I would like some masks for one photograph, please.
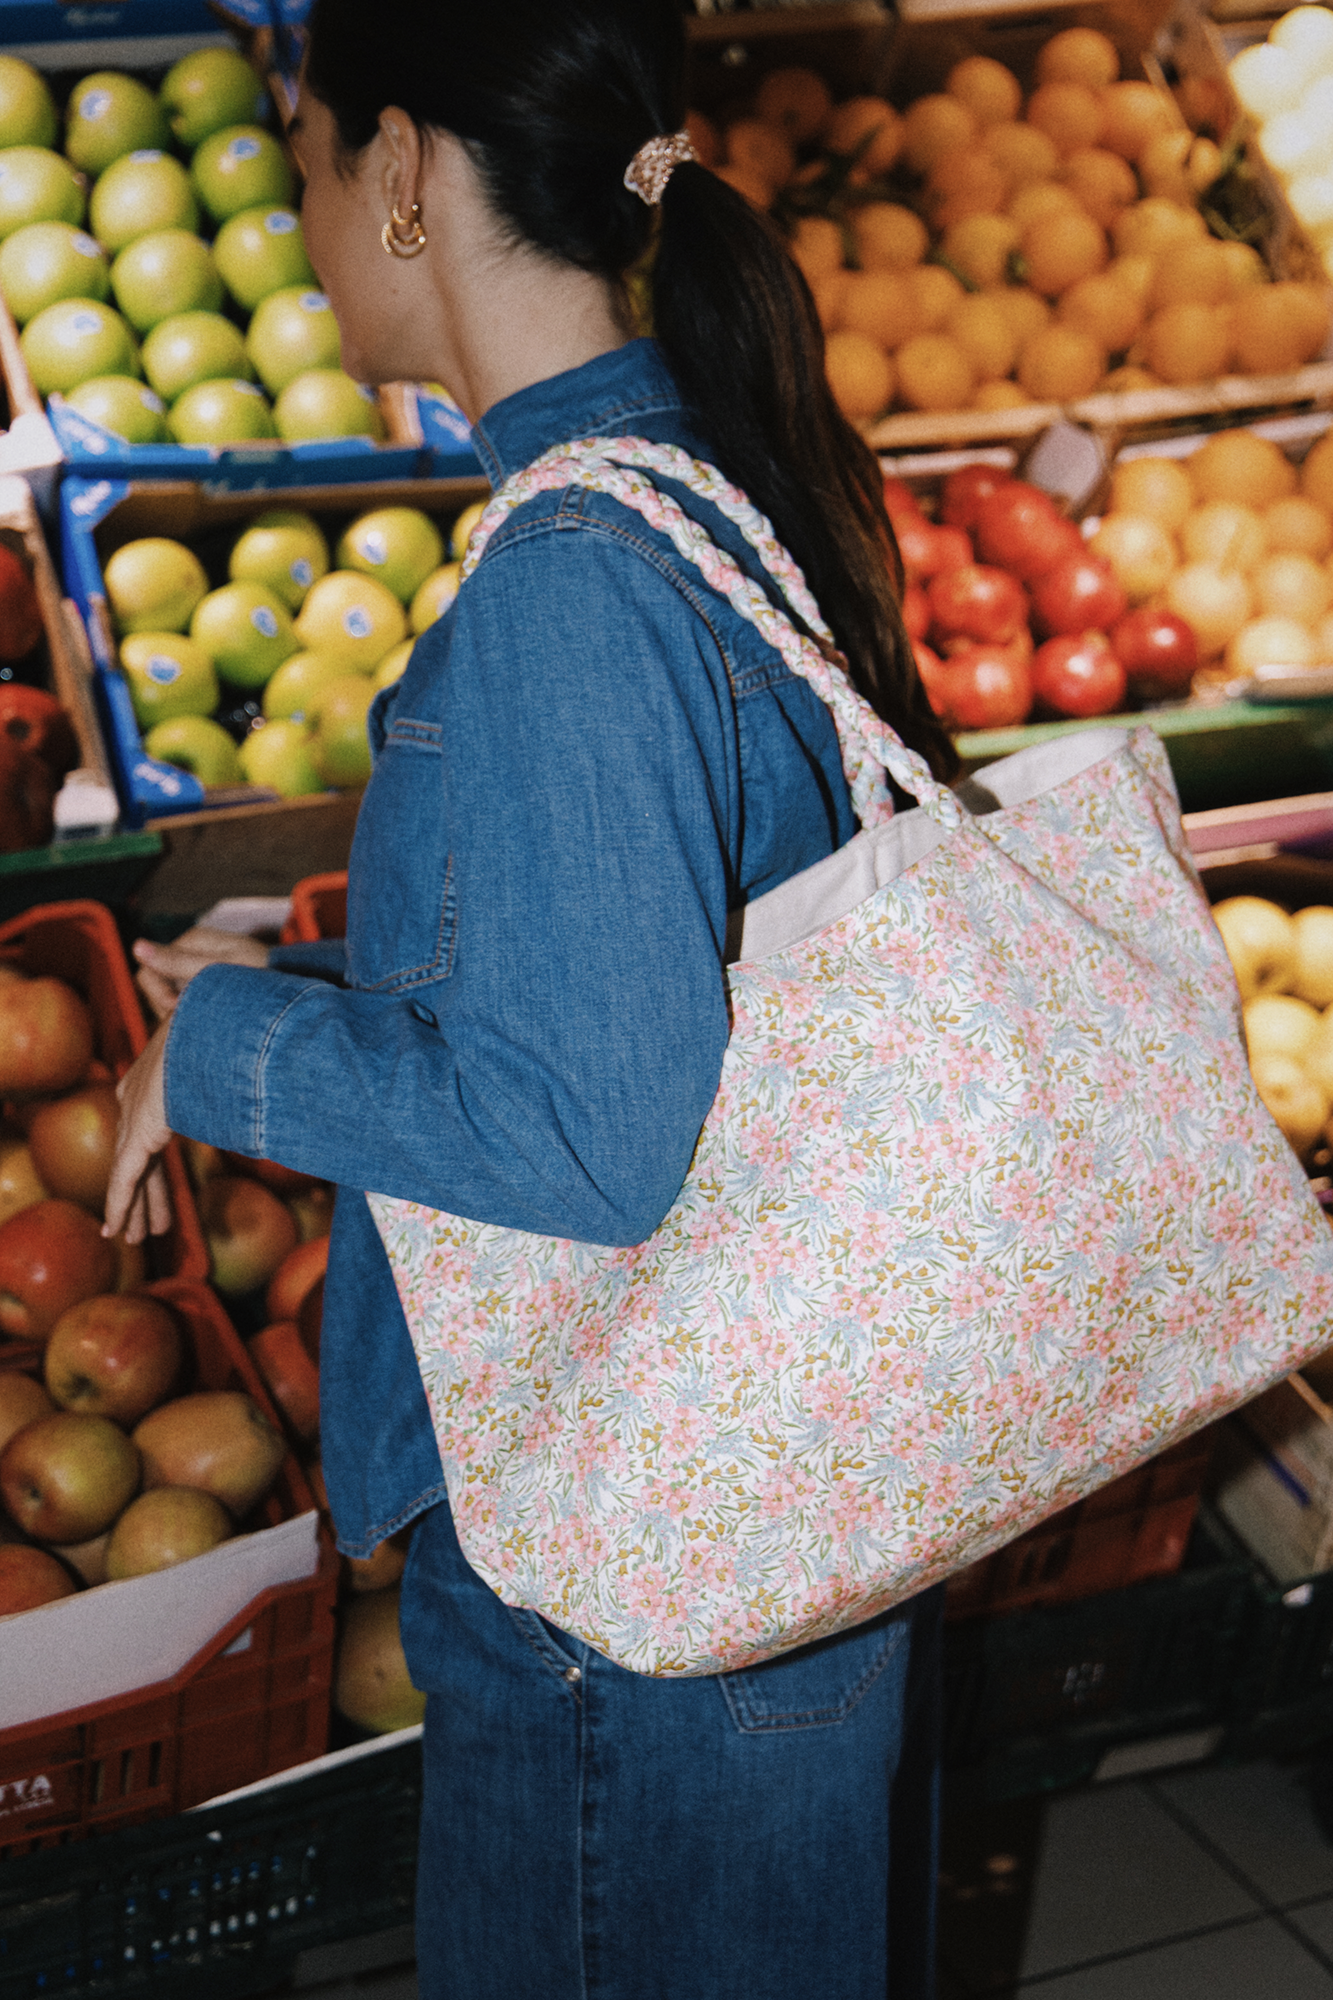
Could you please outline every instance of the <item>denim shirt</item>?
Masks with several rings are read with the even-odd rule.
[[[833,724],[819,699],[660,533],[609,497],[573,489],[538,497],[511,514],[450,611],[417,642],[403,678],[378,698],[370,722],[375,761],[351,853],[347,943],[279,949],[267,971],[217,965],[195,977],[176,1010],[166,1050],[167,1114],[173,1130],[338,1183],[320,1350],[323,1466],[342,1547],[358,1555],[444,1496],[440,1462],[406,1324],[363,1190],[390,1194],[491,1224],[607,1245],[631,1245],[652,1234],[676,1198],[717,1087],[727,1036],[724,954],[727,913],[826,856],[855,832]],[[584,436],[636,434],[708,457],[655,343],[644,339],[497,403],[473,435],[495,486],[556,444]],[[764,575],[738,533],[708,504],[668,487],[752,576]]]

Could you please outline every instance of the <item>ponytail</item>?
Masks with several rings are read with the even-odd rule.
[[[401,0],[369,12],[361,0],[314,0],[306,72],[308,85],[332,113],[344,148],[359,152],[374,136],[382,108],[397,104],[423,129],[447,130],[467,144],[493,208],[520,240],[618,284],[651,247],[654,213],[624,183],[625,168],[647,140],[684,124],[684,38],[678,0],[507,0],[502,8],[464,0]],[[901,573],[876,459],[833,402],[823,370],[823,336],[808,288],[773,225],[716,176],[691,163],[677,167],[663,196],[653,291],[655,331],[669,366],[720,470],[765,514],[804,572],[857,686],[874,708],[944,778],[958,768],[951,743],[925,700],[899,610]]]

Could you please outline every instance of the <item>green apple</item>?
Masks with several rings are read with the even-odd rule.
[[[355,571],[333,571],[313,584],[296,623],[296,632],[302,645],[312,651],[328,653],[341,658],[347,670],[369,674],[390,649],[407,637],[407,620],[400,602],[384,585]]]
[[[0,241],[25,225],[40,221],[63,221],[77,226],[84,220],[85,200],[82,182],[67,161],[54,151],[31,145],[15,145],[0,151]]]
[[[28,63],[13,56],[0,56],[0,147],[6,148],[19,145],[52,148],[57,134],[58,120],[53,99],[43,77]]]
[[[38,393],[44,397],[56,391],[63,393],[92,378],[105,375],[138,375],[140,361],[131,332],[118,314],[101,302],[83,297],[57,301],[31,320],[20,337],[21,348]]]
[[[132,444],[164,442],[168,436],[165,407],[161,399],[140,381],[124,376],[111,375],[92,379],[78,385],[67,394],[66,402],[81,415]]]
[[[182,634],[141,630],[126,637],[120,645],[120,663],[128,681],[135,714],[142,729],[177,716],[206,716],[215,708],[221,695],[212,660],[203,647]]]
[[[312,751],[314,766],[326,783],[339,788],[356,788],[366,785],[371,774],[372,762],[367,730],[367,714],[377,692],[367,677],[351,673],[329,683],[319,693],[315,715]]]
[[[210,656],[222,677],[234,686],[261,688],[285,660],[302,649],[288,611],[279,598],[261,585],[244,581],[228,584],[209,593],[198,606],[191,621],[190,634]]]
[[[226,730],[213,720],[198,715],[182,715],[155,725],[144,739],[144,749],[150,757],[176,766],[194,775],[207,787],[231,785],[241,781],[242,773],[236,745]]]
[[[252,124],[237,124],[212,133],[196,150],[191,165],[191,179],[201,202],[217,224],[235,215],[261,204],[288,204],[294,191],[291,172],[280,144],[260,127]]]
[[[406,639],[388,653],[375,670],[371,680],[372,687],[377,692],[399,680],[405,671],[415,645],[415,639]]]
[[[419,636],[445,613],[456,598],[460,586],[461,562],[453,561],[443,564],[426,577],[413,597],[410,610],[410,624],[413,633]]]
[[[216,235],[214,251],[218,267],[232,296],[245,311],[253,311],[268,295],[293,286],[314,285],[315,279],[305,248],[298,214],[289,207],[267,205],[246,209],[227,220]]]
[[[468,543],[473,530],[484,514],[488,502],[477,502],[462,511],[455,520],[451,533],[450,546],[451,556],[461,564],[465,557]]]
[[[166,75],[158,97],[177,142],[191,152],[214,133],[226,127],[263,117],[267,107],[266,93],[259,75],[238,51],[228,45],[200,48],[180,59]]]
[[[29,224],[8,236],[0,246],[0,290],[20,327],[50,304],[64,298],[85,297],[105,302],[110,288],[110,272],[100,246],[92,237],[64,222],[47,221]]]
[[[114,162],[95,184],[90,206],[91,231],[113,255],[140,237],[170,229],[196,232],[199,218],[187,175],[180,163],[159,150],[138,150]]]
[[[256,517],[234,546],[229,562],[230,579],[260,582],[277,594],[292,612],[299,610],[311,585],[329,570],[328,544],[312,517],[298,510],[272,509]]]
[[[237,380],[210,380],[196,384],[182,393],[173,403],[167,423],[173,440],[185,445],[218,445],[275,438],[277,434],[268,401],[254,383]]]
[[[145,537],[124,544],[112,554],[104,566],[102,581],[118,633],[155,632],[183,633],[208,590],[207,575],[195,554],[181,543],[165,537]]]
[[[109,276],[120,311],[139,333],[146,333],[168,318],[193,311],[214,312],[222,304],[223,287],[209,247],[197,236],[180,228],[142,235],[119,253]],[[5,250],[0,247],[0,268]]]
[[[368,436],[379,443],[388,436],[375,392],[355,382],[338,369],[314,369],[301,374],[285,387],[275,405],[275,419],[280,435],[289,442],[346,436]]]
[[[323,791],[327,787],[315,767],[311,754],[312,745],[309,732],[301,722],[280,719],[255,727],[240,748],[240,762],[244,776],[249,783],[275,791],[282,797],[299,797]]]
[[[384,584],[402,604],[408,604],[428,577],[443,563],[444,543],[434,523],[418,509],[409,507],[385,507],[362,515],[349,526],[338,543],[334,561],[340,569],[356,570]]]
[[[295,286],[271,294],[257,306],[247,334],[247,352],[267,390],[276,396],[300,375],[314,369],[337,369],[340,359],[340,339],[338,326],[325,293]]]
[[[251,372],[241,331],[219,313],[198,310],[177,314],[158,323],[147,336],[143,349],[143,368],[153,388],[169,402],[200,381],[250,378]]]
[[[282,663],[264,689],[263,712],[268,720],[306,720],[312,715],[324,688],[334,681],[345,678],[348,670],[345,661],[333,655],[301,651]]]
[[[95,179],[118,159],[137,150],[164,147],[170,140],[166,119],[153,94],[132,76],[107,70],[90,75],[77,84],[70,96],[66,116],[66,155],[76,167]]]

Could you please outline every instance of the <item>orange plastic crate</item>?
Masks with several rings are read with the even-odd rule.
[[[321,1529],[319,1563],[313,1576],[263,1592],[214,1636],[176,1676],[132,1693],[0,1732],[0,1858],[176,1812],[322,1754],[327,1747],[338,1567],[332,1544]],[[169,1277],[146,1288],[177,1311],[194,1350],[194,1388],[244,1390],[277,1422],[272,1402],[217,1297],[202,1283]],[[290,1452],[251,1525],[261,1528],[312,1510],[315,1503],[302,1470]]]
[[[280,936],[284,944],[342,938],[346,933],[348,875],[346,870],[306,877],[295,885],[291,899],[291,912]]]

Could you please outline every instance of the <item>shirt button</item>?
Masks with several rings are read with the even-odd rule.
[[[563,1677],[567,1684],[572,1687],[578,1685],[582,1678],[581,1670],[576,1666],[571,1666],[565,1672]]]

